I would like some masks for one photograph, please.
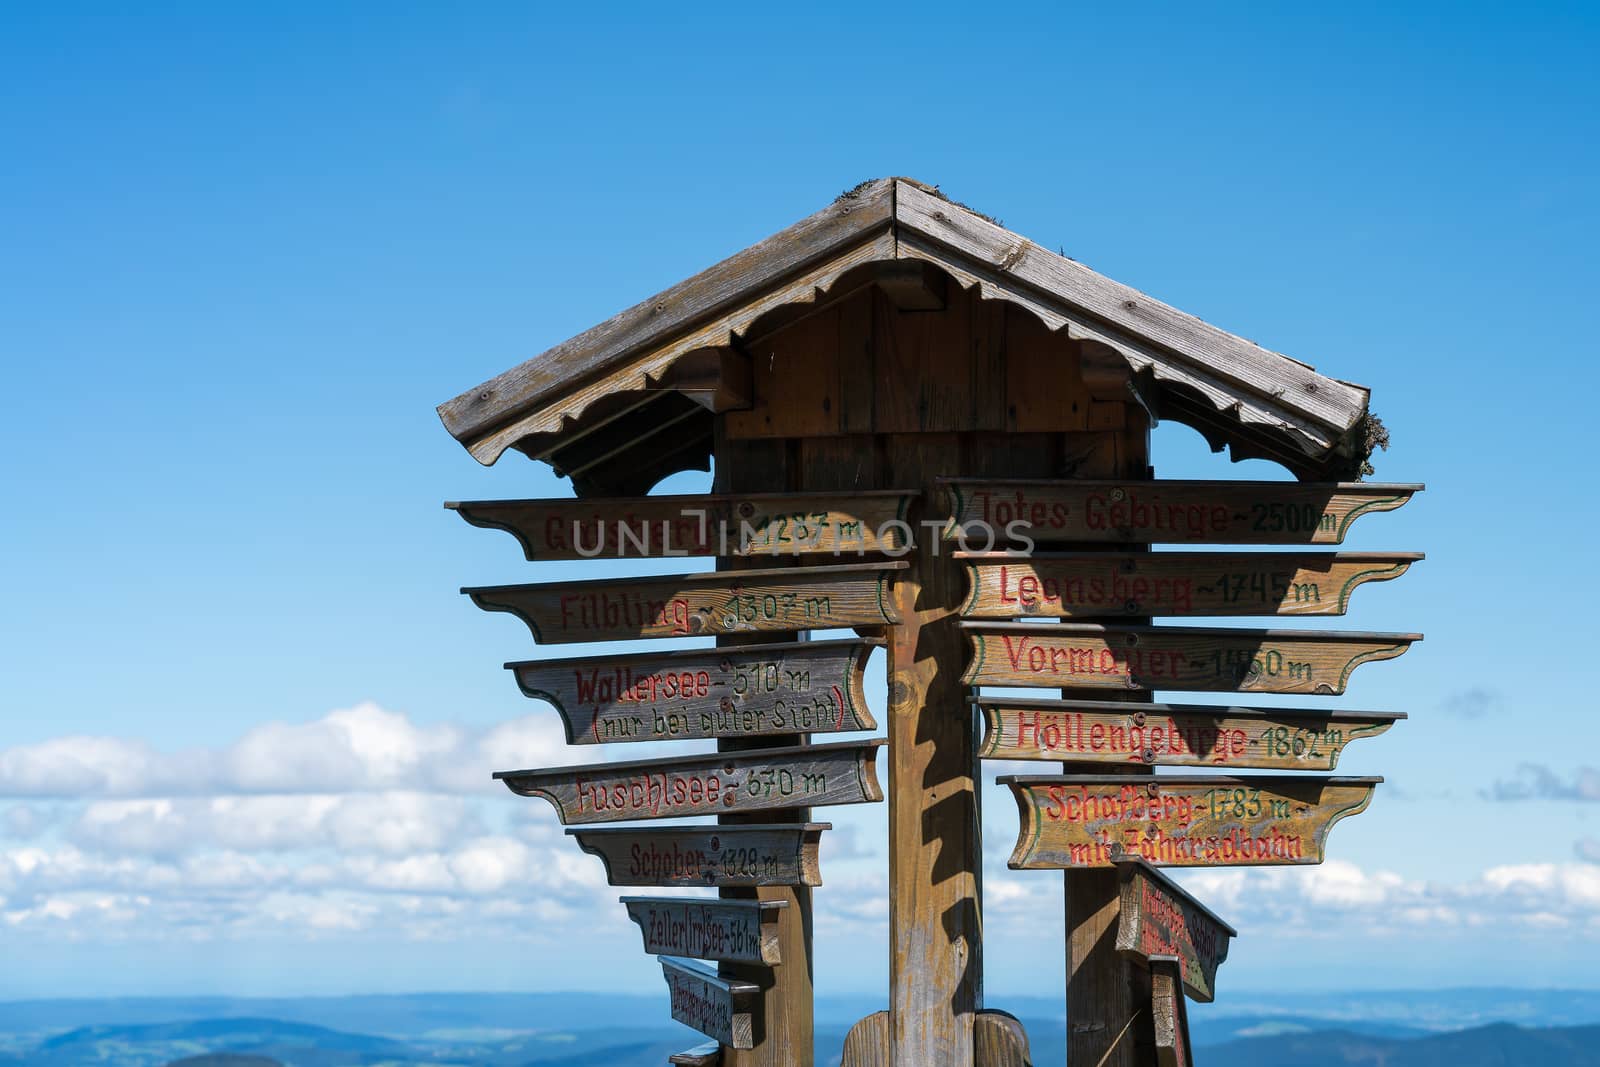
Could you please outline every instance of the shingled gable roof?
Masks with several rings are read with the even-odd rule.
[[[1226,332],[1024,239],[913,179],[891,178],[865,183],[806,219],[439,406],[443,424],[481,463],[492,464],[511,446],[546,459],[559,452],[567,437],[619,419],[630,409],[617,398],[657,388],[683,356],[736,343],[762,315],[790,305],[816,302],[848,273],[857,278],[868,266],[923,261],[988,299],[1015,302],[1073,340],[1102,343],[1120,355],[1134,371],[1133,383],[1161,416],[1195,426],[1217,450],[1230,445],[1235,459],[1257,455],[1278,460],[1303,479],[1359,476],[1374,437],[1366,388],[1318,374],[1308,365]],[[708,455],[709,430],[701,430],[694,447]],[[685,403],[682,412],[665,418],[689,419],[696,409]]]

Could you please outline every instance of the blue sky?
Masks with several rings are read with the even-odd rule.
[[[565,485],[517,455],[482,469],[440,429],[433,405],[792,222],[867,176],[911,174],[1119,280],[1335,375],[1368,385],[1394,437],[1377,477],[1430,485],[1406,510],[1359,524],[1349,547],[1429,553],[1403,580],[1365,590],[1342,626],[1426,632],[1408,657],[1362,670],[1338,706],[1407,710],[1412,720],[1348,752],[1339,771],[1389,777],[1371,811],[1338,827],[1322,870],[1189,876],[1243,933],[1225,977],[1240,988],[1363,984],[1376,958],[1397,986],[1528,981],[1588,985],[1600,924],[1600,776],[1595,765],[1588,548],[1597,515],[1584,396],[1598,384],[1586,311],[1596,283],[1596,11],[1591,7],[1454,5],[1099,9],[815,6],[803,14],[599,5],[550,13],[530,5],[165,5],[153,12],[61,3],[0,11],[0,366],[10,410],[1,424],[0,941],[33,962],[0,976],[0,996],[149,991],[317,992],[431,988],[657,988],[660,980],[591,863],[559,842],[550,813],[479,782],[497,759],[561,758],[549,709],[520,698],[498,664],[533,653],[522,626],[468,606],[459,585],[538,579],[505,537],[469,528],[438,506],[445,499],[566,494]],[[819,988],[876,990],[882,980],[882,809],[834,813],[842,831],[819,902]],[[1059,989],[1062,968],[1036,945],[1060,930],[1058,879],[1005,875],[1002,854],[990,864],[990,991]],[[1157,473],[1172,477],[1281,477],[1261,462],[1231,466],[1176,424],[1156,431]],[[1010,805],[989,803],[991,847],[1009,842]],[[506,939],[552,965],[535,972],[506,960]]]

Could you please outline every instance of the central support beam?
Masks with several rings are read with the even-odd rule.
[[[963,572],[930,530],[921,529],[908,571],[900,573],[893,599],[902,624],[892,628],[888,654],[890,948],[890,1063],[896,1067],[974,1063],[974,1017],[982,1004],[979,836],[974,724],[960,670],[965,650],[957,613],[966,593]],[[954,434],[895,436],[887,454],[896,484],[923,485],[923,502],[940,499],[932,480],[947,471],[963,469],[960,442]]]
[[[1120,889],[1116,869],[1102,870],[1069,870],[1064,872],[1065,912],[1067,939],[1067,1063],[1104,1067],[1143,1067],[1154,1062],[1149,976],[1115,950],[1120,914]],[[1078,477],[1142,480],[1151,479],[1149,429],[1140,412],[1130,411],[1127,425],[1117,436],[1117,448],[1099,453],[1093,461],[1075,472]],[[1143,704],[1153,699],[1150,692],[1126,692],[1119,699]],[[1068,761],[1061,764],[1066,773],[1084,773],[1095,765]],[[1124,765],[1119,772],[1132,775],[1151,774],[1152,768],[1142,765]],[[1068,699],[1090,696],[1093,691],[1063,690]],[[1095,550],[1095,545],[1073,545],[1076,550]]]

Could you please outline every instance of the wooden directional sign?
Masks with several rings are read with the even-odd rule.
[[[774,900],[666,897],[622,897],[628,916],[640,926],[646,952],[653,955],[677,955],[721,961],[741,962],[775,966],[780,964],[778,924],[779,913],[788,906],[788,901]]]
[[[742,887],[820,885],[819,843],[822,832],[832,827],[830,823],[656,826],[568,829],[583,850],[602,859],[609,885],[621,887]]]
[[[1113,776],[1002,776],[997,780],[1012,789],[1022,817],[1020,835],[1008,865],[1018,869],[1055,869],[1109,866],[1118,859],[1137,858],[1160,866],[1240,866],[1313,864],[1322,862],[1326,837],[1334,822],[1366,809],[1381,778],[1273,775],[1231,777],[1184,775],[1136,778]]]
[[[1277,552],[1165,553],[1039,553],[1025,558],[998,553],[956,555],[965,560],[971,594],[961,613],[970,618],[1140,616],[1344,615],[1353,591],[1363,583],[1397,578],[1423,556],[1416,553],[1360,553]]]
[[[644,819],[672,818],[879,801],[884,799],[876,776],[875,756],[882,739],[783,747],[547,769],[494,772],[494,776],[519,795],[543,797],[555,806],[563,825]]]
[[[722,1046],[717,1041],[703,1043],[687,1050],[669,1055],[667,1063],[673,1067],[720,1067],[722,1059]]]
[[[662,496],[590,500],[546,499],[459,502],[445,504],[474,526],[504,530],[516,538],[529,561],[655,557],[840,555],[901,551],[908,546],[912,532],[904,517],[916,491]]]
[[[1047,623],[963,622],[962,627],[972,639],[974,653],[963,679],[973,685],[1112,688],[1122,690],[1206,690],[1335,695],[1343,693],[1351,673],[1362,663],[1396,658],[1422,637],[1418,634],[1298,631],[1184,627],[1104,626],[1080,623]]]
[[[753,1047],[754,1031],[753,1018],[761,1003],[760,989],[755,984],[720,978],[715,971],[688,960],[662,955],[660,961],[669,991],[672,1018],[732,1048],[747,1049]]]
[[[874,643],[850,640],[787,643],[560,660],[531,661],[508,664],[524,694],[549,701],[562,716],[569,744],[739,737],[875,729],[876,725],[863,697],[863,673]]]
[[[1151,959],[1152,1012],[1154,1025],[1156,1053],[1158,1067],[1192,1067],[1186,1005],[1179,982],[1180,961],[1171,957],[1157,957]]]
[[[1237,932],[1184,890],[1153,867],[1139,860],[1117,861],[1120,892],[1117,950],[1146,963],[1155,958],[1175,958],[1182,983],[1189,995],[1203,1002],[1213,1001],[1216,968],[1227,958],[1230,940]]]
[[[511,613],[527,624],[537,642],[545,644],[661,637],[677,637],[885,625],[897,622],[887,591],[895,573],[909,566],[904,560],[887,563],[714,572],[673,576],[467,588],[461,590],[483,609]]]
[[[1088,481],[972,480],[944,479],[953,518],[944,531],[945,540],[961,540],[964,548],[989,549],[998,543],[1023,542],[1211,543],[1216,544],[1341,544],[1352,522],[1361,515],[1399,508],[1424,486],[1357,483],[1327,483],[1204,481]]]
[[[983,697],[975,701],[986,724],[979,755],[994,759],[1331,771],[1348,742],[1386,732],[1405,713],[1284,709]]]

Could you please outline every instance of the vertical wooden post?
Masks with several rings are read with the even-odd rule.
[[[965,653],[957,615],[965,588],[960,573],[932,530],[919,529],[910,567],[895,585],[895,603],[903,623],[892,630],[888,656],[890,967],[890,1063],[896,1067],[972,1064],[974,1015],[981,1005],[981,934],[975,744],[969,703],[960,675]],[[939,500],[933,478],[963,469],[959,437],[952,434],[919,434],[892,437],[888,450],[889,482],[923,488],[925,503]]]
[[[1075,1067],[1147,1067],[1154,1064],[1154,1043],[1148,975],[1119,956],[1114,947],[1119,917],[1119,889],[1116,869],[1064,871],[1065,911],[1068,948],[1066,1005],[1068,1032],[1067,1063]],[[1151,476],[1149,461],[1149,427],[1140,410],[1127,405],[1128,428],[1118,435],[1116,452],[1103,455],[1093,469],[1077,470],[1079,477],[1146,480]],[[1065,773],[1107,773],[1106,765],[1064,762]],[[1123,768],[1129,774],[1150,774],[1152,769],[1141,765]],[[1129,701],[1151,701],[1150,693],[1128,693]],[[1066,696],[1105,696],[1064,691]],[[1145,619],[1122,619],[1118,622],[1149,622]]]
[[[754,1020],[755,1046],[745,1051],[723,1046],[721,1067],[812,1067],[814,1056],[813,981],[813,892],[807,885],[752,888],[722,888],[718,895],[727,898],[787,901],[777,921],[781,964],[771,968],[750,964],[720,963],[720,975],[755,984],[762,989],[761,1014]],[[720,436],[720,418],[714,491],[731,493],[793,489],[788,445],[783,441],[731,442]],[[719,739],[719,752],[809,743],[809,735],[773,735],[756,739]],[[740,816],[718,816],[718,822],[809,822],[811,809],[802,808]],[[782,560],[722,558],[719,566],[752,568],[782,564]],[[771,641],[775,635],[720,637],[717,644],[737,645]],[[738,529],[730,531],[730,539],[738,537]]]

